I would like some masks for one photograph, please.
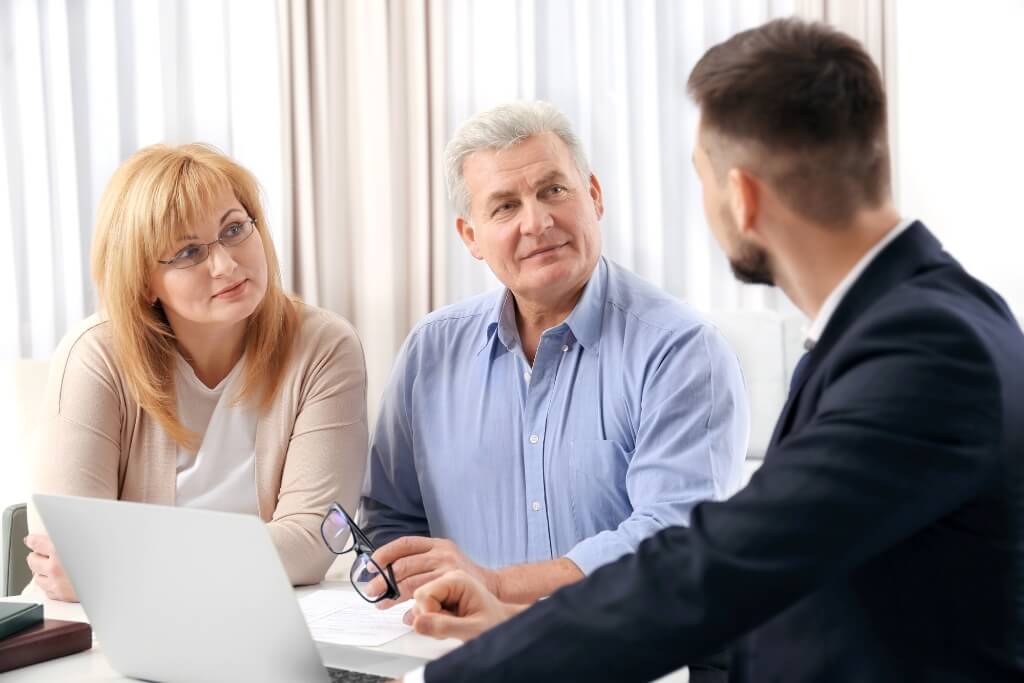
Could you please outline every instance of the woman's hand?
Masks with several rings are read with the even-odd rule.
[[[464,640],[468,640],[523,611],[528,606],[503,603],[478,580],[461,569],[449,572],[417,589],[414,594],[415,606],[409,613],[406,619],[418,633],[440,639],[452,637]]]
[[[27,559],[27,563],[33,574],[36,585],[40,587],[48,599],[70,602],[78,602],[76,594],[54,548],[51,540],[47,534],[30,534],[24,538],[24,543],[31,551]]]

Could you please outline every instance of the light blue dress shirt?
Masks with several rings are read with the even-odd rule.
[[[404,535],[427,535],[452,539],[473,561],[492,568],[567,556],[586,574],[636,549],[640,542],[665,526],[687,524],[692,506],[703,500],[727,497],[740,486],[749,428],[749,410],[738,360],[719,332],[682,303],[603,257],[573,311],[563,323],[543,332],[531,369],[519,343],[512,297],[508,291],[490,293],[433,312],[417,325],[400,351],[384,397],[373,437],[363,504],[368,535],[378,545]]]

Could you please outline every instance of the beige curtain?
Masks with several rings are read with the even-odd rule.
[[[281,35],[285,189],[282,253],[285,284],[308,302],[342,314],[356,326],[365,347],[369,381],[369,407],[372,419],[398,347],[413,324],[431,309],[433,271],[431,217],[444,196],[443,181],[438,175],[438,143],[428,94],[432,85],[432,26],[441,24],[426,0],[279,0]]]

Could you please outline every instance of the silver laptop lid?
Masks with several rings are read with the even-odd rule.
[[[264,523],[255,516],[96,499],[34,494],[33,499],[111,666],[124,675],[158,681],[268,681],[328,681],[326,672]]]

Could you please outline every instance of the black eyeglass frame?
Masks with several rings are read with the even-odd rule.
[[[331,504],[320,525],[321,536],[327,548],[335,555],[343,555],[355,551],[357,558],[362,555],[377,569],[380,576],[384,577],[387,589],[384,593],[374,598],[368,597],[356,588],[356,593],[372,604],[387,599],[397,599],[400,594],[393,572],[393,568],[390,563],[383,571],[380,566],[372,557],[377,548],[368,538],[348,512],[336,502]],[[351,547],[341,551],[335,550],[327,539],[324,529],[331,515],[335,510],[341,513],[349,527]],[[356,583],[351,574],[355,569],[357,563],[353,563],[350,573],[350,581],[355,588]]]
[[[166,260],[160,259],[156,260],[159,264],[172,266],[176,269],[188,269],[199,265],[206,261],[210,255],[210,248],[215,244],[219,243],[225,248],[235,247],[240,245],[250,238],[255,231],[256,222],[255,218],[247,217],[245,220],[232,222],[223,228],[225,230],[235,225],[249,226],[249,231],[244,237],[233,243],[228,243],[222,235],[213,241],[206,243],[188,245],[199,248],[205,251],[205,255],[202,259],[194,260],[187,265],[178,265],[178,255]],[[191,259],[185,259],[186,262]]]

